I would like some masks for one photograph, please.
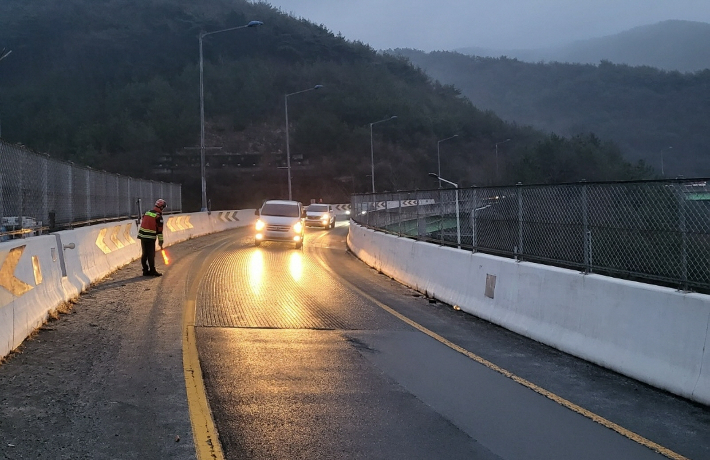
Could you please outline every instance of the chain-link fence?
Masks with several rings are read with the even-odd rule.
[[[637,280],[650,281],[683,289],[697,289],[707,292],[710,287],[710,189],[705,179],[610,183],[585,183],[543,186],[523,186],[432,190],[360,195],[353,195],[351,204],[353,220],[360,224],[396,235],[508,257]]]
[[[166,213],[181,212],[181,186],[176,184],[134,179],[61,162],[33,152],[26,148],[9,144],[0,140],[0,240],[31,235],[100,222],[138,217],[142,211],[151,207],[159,197],[167,201]]]

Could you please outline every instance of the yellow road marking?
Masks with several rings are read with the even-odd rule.
[[[345,278],[336,273],[318,256],[318,263],[334,276],[339,278],[353,290],[368,300],[412,327],[452,349],[489,368],[573,411],[600,424],[605,427],[615,431],[623,436],[644,446],[670,459],[677,460],[690,460],[679,454],[598,415],[522,378],[459,346],[405,316],[378,300],[356,286]]]
[[[0,267],[0,285],[15,296],[19,297],[34,288],[33,287],[15,277],[14,272],[24,251],[27,246],[23,245],[12,249],[11,249]]]
[[[183,362],[188,404],[193,433],[193,437],[196,449],[197,458],[201,460],[210,459],[221,460],[225,458],[218,438],[218,434],[206,396],[199,360],[195,335],[194,317],[195,313],[195,303],[192,299],[185,302],[183,338]],[[192,318],[191,324],[186,319],[191,316]]]
[[[196,300],[200,282],[209,265],[212,255],[234,241],[230,240],[217,246],[203,259],[203,263],[197,271],[189,287],[183,313],[183,363],[187,397],[195,447],[198,460],[224,460],[224,454],[221,447],[218,433],[207,398],[199,360],[195,332]]]

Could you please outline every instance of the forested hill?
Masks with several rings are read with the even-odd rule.
[[[379,54],[367,45],[336,36],[324,27],[285,14],[266,4],[235,0],[62,0],[3,0],[0,4],[0,46],[13,52],[0,62],[0,116],[3,138],[59,158],[122,174],[183,183],[185,210],[199,208],[199,109],[198,33],[240,26],[257,19],[265,25],[206,36],[204,79],[207,145],[221,150],[209,150],[207,174],[208,194],[215,208],[251,206],[266,198],[286,195],[284,107],[285,95],[322,85],[322,89],[289,97],[290,149],[293,161],[294,198],[305,201],[316,196],[332,202],[347,200],[350,193],[370,191],[370,124],[394,116],[398,118],[373,127],[375,174],[377,191],[435,187],[427,172],[437,170],[437,140],[459,135],[441,146],[443,176],[464,186],[522,182],[531,183],[647,177],[650,172],[644,166],[625,163],[617,146],[589,132],[567,139],[502,121],[495,114],[477,109],[453,87],[437,84],[402,58]],[[512,138],[501,148],[496,169],[495,142]]]
[[[407,57],[414,64],[442,83],[454,85],[480,109],[491,110],[507,121],[530,125],[565,136],[583,132],[592,132],[619,145],[629,161],[642,159],[660,171],[663,153],[665,176],[706,177],[710,175],[710,100],[710,70],[693,73],[668,72],[648,67],[634,67],[603,62],[598,64],[526,63],[515,59],[474,57],[450,52],[425,53],[414,50],[396,50],[396,54]]]
[[[648,66],[670,71],[691,72],[710,69],[710,24],[696,21],[670,20],[638,27],[617,34],[584,40],[549,48],[509,50],[497,50],[471,47],[454,50],[463,54],[488,57],[502,57],[515,58],[527,62],[560,62],[597,64],[602,61],[635,66]]]

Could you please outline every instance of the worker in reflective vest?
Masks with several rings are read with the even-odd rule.
[[[142,254],[141,261],[143,272],[143,276],[163,276],[155,268],[155,246],[156,238],[162,251],[163,248],[163,230],[162,211],[168,204],[162,199],[158,199],[155,203],[155,207],[151,210],[146,212],[142,218],[138,233],[138,237],[141,241]]]

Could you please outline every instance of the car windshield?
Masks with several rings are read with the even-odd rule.
[[[274,216],[291,217],[300,217],[299,210],[297,205],[290,204],[272,203],[267,203],[263,205],[261,212],[262,215]]]
[[[313,204],[308,206],[307,211],[316,212],[326,212],[328,211],[328,207],[327,205]]]

